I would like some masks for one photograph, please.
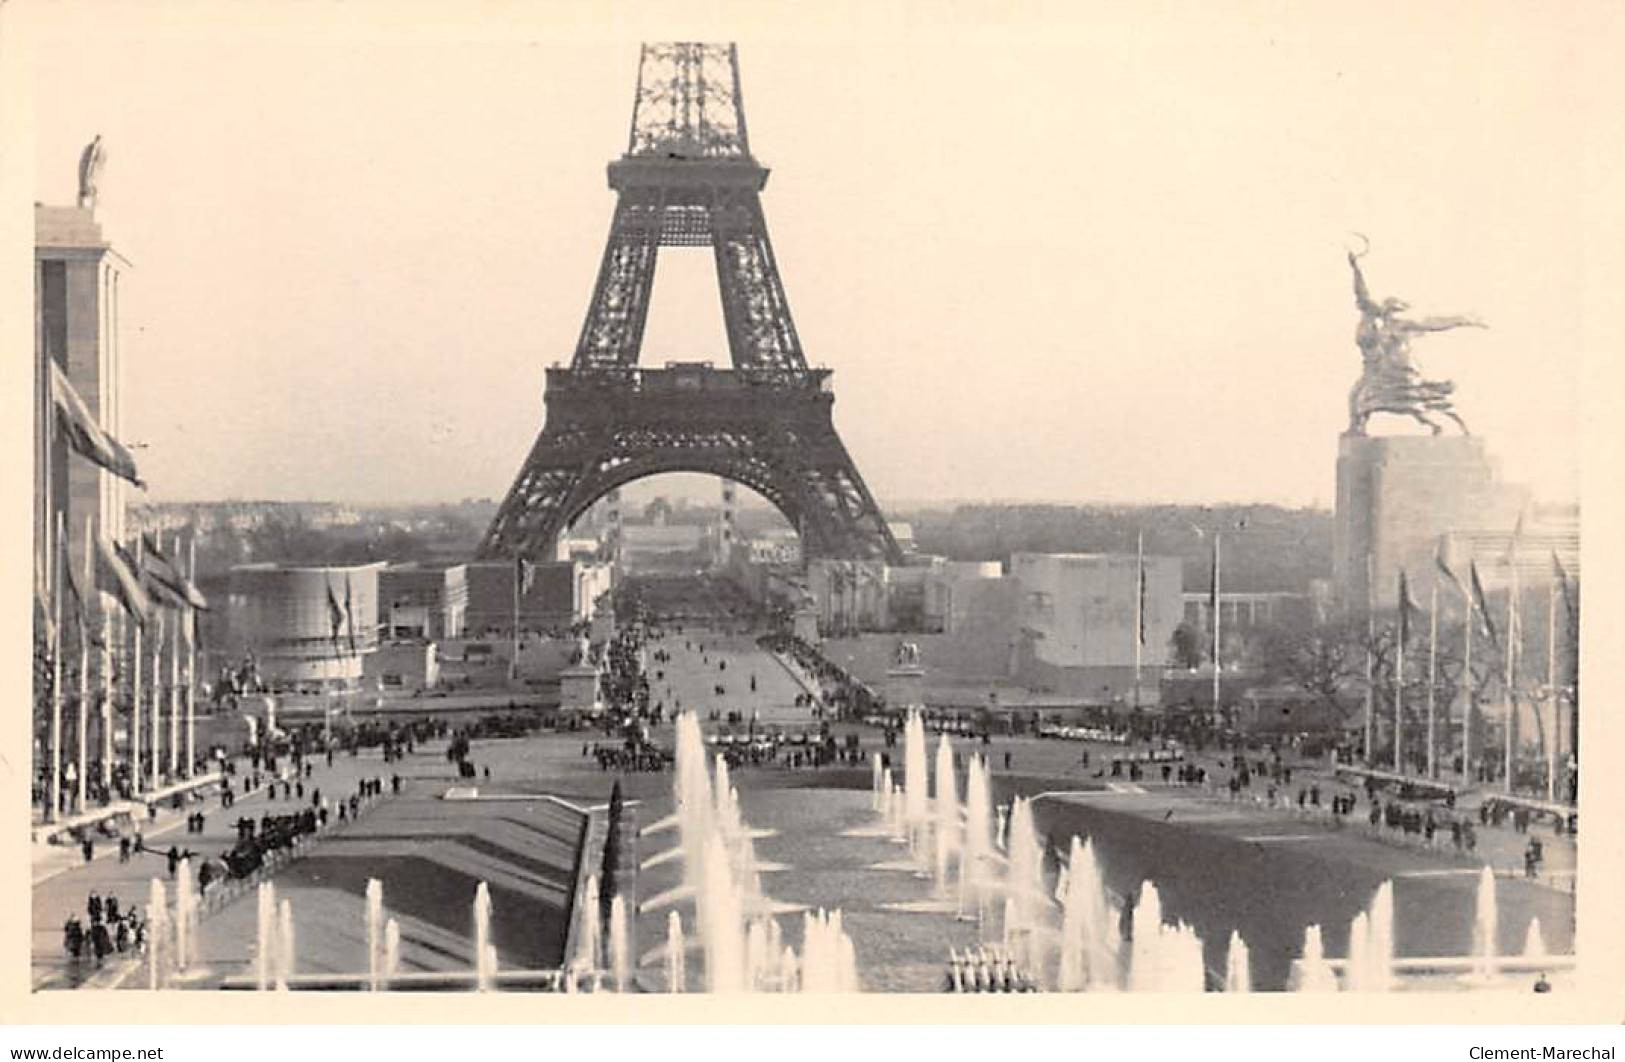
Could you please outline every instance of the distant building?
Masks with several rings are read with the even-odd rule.
[[[1276,625],[1314,622],[1316,609],[1312,595],[1286,592],[1235,592],[1220,590],[1220,612],[1221,634],[1226,631],[1251,633]],[[1182,593],[1183,622],[1194,631],[1211,631],[1211,596],[1206,590]]]
[[[440,683],[439,645],[433,642],[403,642],[379,645],[378,650],[365,658],[364,677],[368,684],[384,690],[399,691],[426,690],[436,688]]]
[[[626,524],[621,528],[619,559],[629,570],[658,563],[673,556],[698,561],[708,559],[706,528],[698,525],[658,524]]]
[[[922,605],[922,626],[924,630],[955,633],[975,611],[971,606],[974,595],[990,583],[1005,578],[1001,562],[961,562],[935,559],[928,569]]]
[[[1049,554],[1017,553],[1011,557],[1011,575],[1020,582],[1024,596],[1022,622],[1033,634],[1036,660],[1061,667],[1119,667],[1133,664],[1137,637],[1137,564],[1135,554]],[[1145,556],[1144,635],[1140,656],[1143,666],[1165,664],[1174,630],[1182,620],[1182,560],[1171,556]]]
[[[275,688],[292,689],[350,688],[361,682],[365,658],[378,648],[379,577],[386,565],[377,562],[363,565],[302,567],[265,563],[234,566],[230,571],[225,606],[225,644],[218,649],[227,662],[254,657],[260,676]]]
[[[613,567],[609,564],[563,561],[533,564],[530,589],[517,601],[519,629],[538,632],[565,631],[575,624],[592,620],[597,601],[610,590]],[[477,561],[466,565],[468,602],[465,630],[471,636],[513,632],[515,613],[516,567],[512,561]]]
[[[800,564],[802,555],[799,537],[792,529],[768,529],[753,534],[742,543],[748,561],[755,564],[792,566]]]
[[[556,541],[555,559],[559,561],[578,561],[588,563],[597,562],[602,548],[597,537],[569,537],[561,534]]]
[[[906,554],[915,552],[916,546],[913,530],[908,522],[888,522],[888,528],[901,549]]]
[[[671,522],[675,512],[671,503],[665,497],[657,497],[643,509],[643,522],[648,525],[659,526],[665,526]]]
[[[1461,580],[1466,581],[1470,563],[1476,565],[1486,592],[1503,589],[1510,585],[1511,574],[1515,567],[1522,588],[1544,587],[1555,580],[1554,556],[1571,582],[1579,579],[1581,564],[1580,539],[1580,515],[1578,506],[1539,507],[1529,513],[1515,541],[1512,529],[1489,531],[1448,531],[1440,537],[1439,553]],[[1431,571],[1419,578],[1431,579]]]
[[[438,642],[463,636],[469,597],[466,565],[432,566],[407,563],[389,565],[380,574],[380,619],[385,637],[389,639],[413,639]]]

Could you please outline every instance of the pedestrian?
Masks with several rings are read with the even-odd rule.
[[[94,843],[87,833],[83,838],[81,842],[81,852],[84,863],[88,863],[92,861],[94,856]]]
[[[119,920],[119,904],[116,896],[110,893],[103,902],[104,916],[107,922],[115,922]]]
[[[102,899],[97,892],[91,891],[87,901],[87,913],[92,924],[101,921],[104,909]]]
[[[129,837],[121,835],[119,843],[119,862],[122,864],[128,862],[130,854],[131,842]]]
[[[168,851],[166,857],[168,873],[171,878],[175,876],[180,859],[180,855],[178,849],[172,845]]]

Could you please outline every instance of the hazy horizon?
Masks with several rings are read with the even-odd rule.
[[[762,198],[793,314],[811,362],[834,368],[835,423],[875,496],[890,509],[1004,498],[1011,504],[1332,504],[1337,441],[1359,361],[1346,248],[1370,236],[1364,267],[1374,295],[1405,298],[1417,314],[1478,313],[1490,328],[1421,338],[1414,349],[1425,375],[1457,380],[1458,409],[1507,474],[1548,502],[1578,499],[1584,122],[1552,120],[1587,105],[1570,54],[1581,20],[1509,6],[1478,19],[1379,5],[1357,10],[1091,8],[1082,14],[920,21],[903,8],[844,8],[791,30],[760,19],[683,27],[685,36],[737,40],[753,151],[773,172]],[[542,370],[572,354],[615,203],[602,167],[623,150],[640,40],[669,38],[674,27],[450,14],[430,27],[394,24],[384,6],[266,7],[250,23],[203,5],[181,20],[144,6],[35,9],[36,199],[71,203],[79,149],[99,132],[109,153],[98,220],[135,269],[122,285],[125,429],[157,502],[253,497],[372,505],[437,504],[504,495],[542,425]],[[727,358],[709,253],[662,249],[643,362]]]

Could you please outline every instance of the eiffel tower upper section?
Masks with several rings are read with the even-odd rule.
[[[808,371],[770,243],[759,196],[770,172],[751,155],[735,48],[732,44],[684,43],[643,44],[627,152],[608,166],[608,180],[618,199],[611,231],[571,368],[578,371],[621,372],[637,368],[659,247],[712,247],[715,258],[731,360],[735,370],[774,377],[800,377]]]

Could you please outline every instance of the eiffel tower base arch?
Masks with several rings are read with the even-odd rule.
[[[584,373],[561,369],[549,370],[545,395],[547,416],[541,433],[480,547],[481,558],[552,557],[557,539],[603,494],[633,480],[668,472],[700,472],[726,477],[761,494],[801,533],[803,557],[901,562],[900,551],[834,428],[827,370],[809,370],[793,375],[714,369],[707,365],[678,365],[659,370]]]

